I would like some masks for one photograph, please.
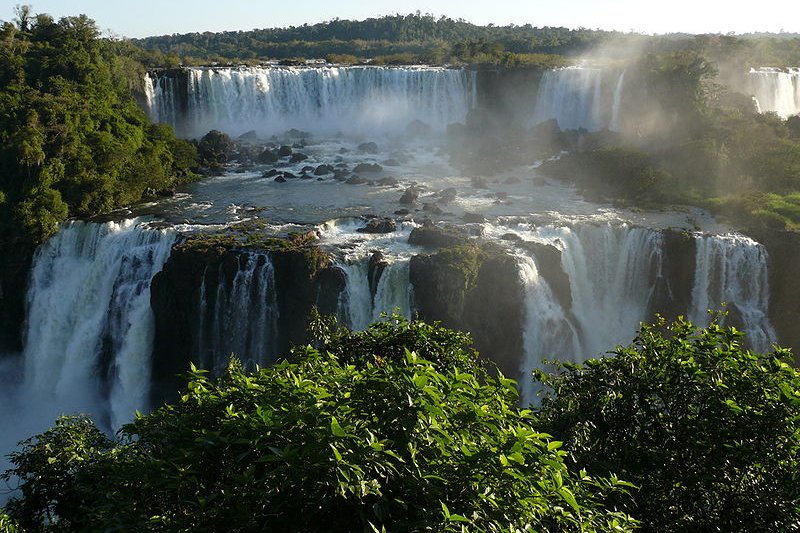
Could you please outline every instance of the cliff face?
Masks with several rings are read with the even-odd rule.
[[[747,232],[765,246],[769,255],[769,268],[770,302],[769,316],[778,335],[779,345],[791,348],[795,354],[795,358],[800,362],[797,355],[800,348],[800,283],[797,276],[800,271],[800,234],[792,232],[780,231],[765,229],[760,229]]]
[[[510,376],[516,376],[522,352],[523,308],[524,292],[515,259],[511,256],[497,251],[487,251],[469,247],[458,247],[457,251],[445,250],[432,255],[419,255],[412,258],[410,266],[410,278],[414,291],[416,308],[423,320],[437,320],[447,327],[470,332],[481,355],[495,362],[503,373]]]
[[[316,306],[323,314],[335,314],[339,294],[344,287],[344,277],[338,269],[318,264],[320,256],[309,253],[309,248],[299,249],[273,247],[267,250],[237,248],[225,243],[206,242],[191,239],[176,245],[165,267],[153,280],[151,288],[151,301],[156,323],[153,359],[153,397],[155,405],[172,397],[181,381],[174,376],[185,372],[191,362],[204,368],[215,369],[224,364],[233,347],[257,347],[267,353],[253,353],[261,364],[272,363],[276,357],[288,354],[291,346],[307,342],[307,323],[312,307]],[[268,286],[254,278],[253,282],[243,283],[247,276],[269,268]],[[264,338],[260,342],[254,337],[258,335]],[[265,314],[273,320],[267,323]]]

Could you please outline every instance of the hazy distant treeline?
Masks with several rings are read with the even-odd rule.
[[[718,35],[697,36],[682,34],[655,36],[597,30],[556,27],[475,25],[463,20],[418,14],[394,15],[357,21],[336,19],[322,23],[284,28],[256,29],[249,31],[210,32],[166,35],[134,40],[136,44],[151,52],[150,66],[175,66],[181,64],[256,62],[269,59],[324,58],[353,63],[368,60],[392,63],[455,63],[553,66],[568,58],[580,57],[601,50],[607,59],[624,59],[643,49],[656,51],[681,47],[706,48],[713,57],[734,57],[743,64],[781,66],[800,63],[800,34],[753,34],[744,36]]]

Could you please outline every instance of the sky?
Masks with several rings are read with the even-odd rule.
[[[22,2],[32,5],[34,12],[49,13],[56,17],[68,15],[85,14],[94,19],[102,31],[121,37],[139,37],[177,33],[236,30],[311,24],[337,18],[360,19],[398,13],[405,14],[417,11],[467,20],[476,24],[519,25],[580,27],[649,33],[684,32],[691,33],[800,32],[800,0],[762,0],[755,2],[732,0],[513,0],[506,1],[468,0],[296,0],[27,0],[0,0],[0,20],[11,20],[14,16],[14,7]]]

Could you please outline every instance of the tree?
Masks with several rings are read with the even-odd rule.
[[[622,513],[601,506],[606,496],[622,493],[627,485],[613,477],[597,478],[566,468],[562,446],[532,426],[531,411],[520,409],[514,381],[485,374],[462,345],[463,335],[393,316],[390,321],[374,325],[364,333],[349,333],[317,319],[314,326],[320,346],[295,349],[293,360],[248,374],[235,359],[217,381],[194,368],[179,402],[138,418],[111,441],[83,419],[60,419],[54,428],[27,442],[22,451],[13,455],[14,474],[21,479],[21,497],[8,503],[9,515],[30,531],[72,530],[225,531],[514,531],[532,529],[552,531],[630,531],[636,523]],[[398,350],[404,343],[420,351]]]
[[[794,531],[800,519],[800,490],[797,452],[800,445],[800,373],[793,367],[790,351],[778,348],[771,354],[755,354],[742,348],[742,334],[733,328],[724,328],[715,323],[699,331],[682,318],[669,325],[662,319],[655,324],[643,326],[633,345],[613,351],[612,356],[578,365],[564,365],[561,373],[550,375],[538,371],[536,378],[551,389],[543,398],[539,415],[546,429],[566,442],[572,464],[581,464],[593,476],[614,472],[638,486],[631,501],[618,501],[626,511],[642,519],[645,531]]]

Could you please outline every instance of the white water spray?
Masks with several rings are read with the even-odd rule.
[[[784,119],[800,113],[800,69],[793,69],[783,70],[767,68],[751,69],[748,76],[752,93],[756,101],[758,112],[765,112],[771,111],[776,113]]]
[[[47,398],[64,412],[87,411],[106,419],[112,429],[131,419],[136,409],[147,410],[148,403],[154,319],[150,306],[150,281],[168,258],[175,236],[174,232],[151,229],[135,220],[102,224],[75,222],[68,223],[36,252],[30,279],[24,353],[25,391],[41,399]],[[107,406],[103,397],[104,389],[108,390]],[[108,376],[101,374],[106,365]]]
[[[778,338],[768,318],[769,298],[768,271],[768,256],[765,248],[754,240],[739,234],[711,235],[696,234],[695,239],[697,251],[696,256],[695,281],[692,293],[692,308],[688,316],[695,325],[706,326],[710,320],[709,309],[716,310],[723,302],[733,307],[729,311],[735,311],[742,322],[748,345],[757,351],[766,352]]]

